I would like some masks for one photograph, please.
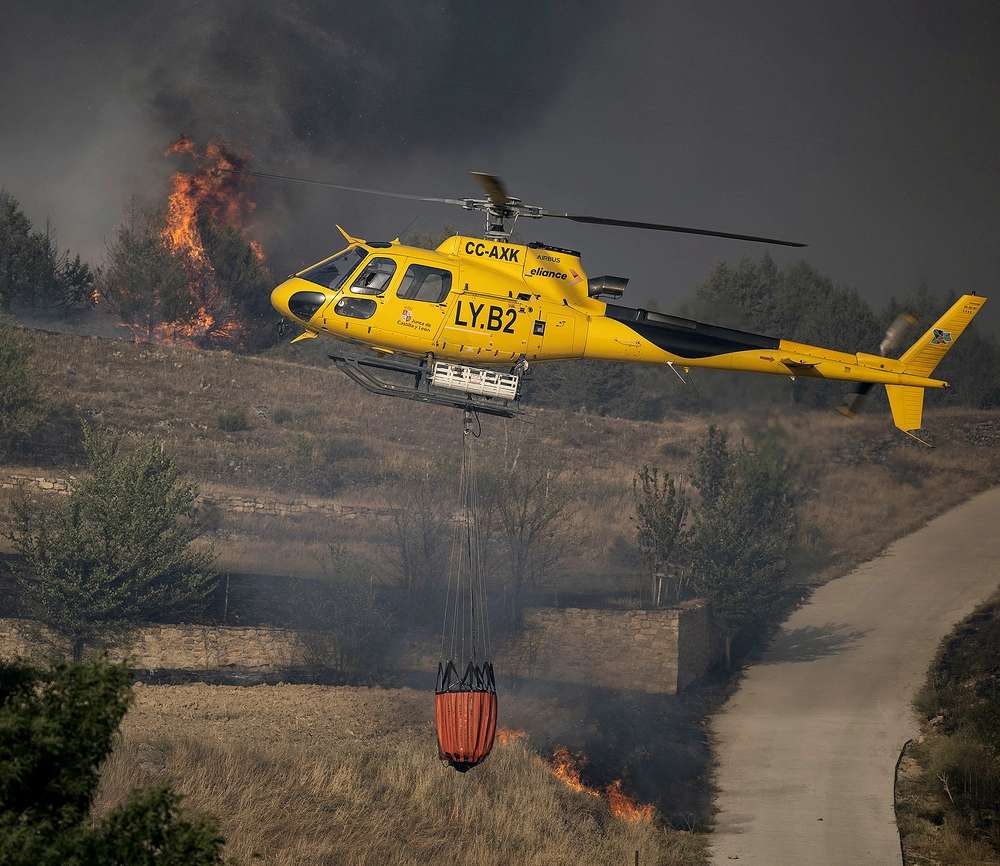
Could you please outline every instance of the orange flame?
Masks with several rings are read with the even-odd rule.
[[[587,761],[581,756],[575,756],[567,748],[561,747],[553,753],[551,771],[554,776],[572,790],[595,797],[601,796],[599,791],[584,784],[581,779],[581,770]]]
[[[609,784],[605,789],[609,810],[613,816],[631,823],[646,823],[651,822],[655,814],[655,808],[653,804],[640,804],[635,799],[624,793],[622,789],[622,781],[618,779]]]
[[[238,334],[240,327],[238,322],[232,321],[217,325],[213,316],[202,306],[198,310],[192,320],[188,322],[164,322],[156,325],[153,331],[153,337],[156,342],[167,345],[190,344],[208,338],[233,338]]]
[[[182,135],[166,149],[165,156],[187,156],[195,163],[192,171],[175,171],[171,178],[162,237],[169,249],[184,256],[188,264],[190,297],[195,312],[191,319],[163,322],[153,327],[151,336],[157,342],[167,344],[203,344],[207,341],[230,341],[239,336],[242,326],[235,320],[219,321],[220,293],[199,227],[199,218],[207,219],[213,226],[226,225],[245,235],[246,223],[256,207],[244,188],[240,172],[245,158],[218,142],[210,142],[202,154],[191,138]],[[249,246],[259,262],[265,262],[264,250],[257,240],[248,240]]]
[[[572,753],[564,747],[559,747],[553,754],[550,769],[554,777],[574,791],[598,798],[602,795],[602,790],[587,785],[582,781],[581,772],[587,761],[585,756]],[[646,823],[652,821],[655,815],[655,808],[653,804],[641,804],[622,790],[622,779],[616,779],[603,789],[610,813],[615,817],[630,823]]]
[[[507,745],[511,743],[526,739],[528,736],[527,732],[521,729],[498,728],[496,732],[496,740],[499,745]]]
[[[205,214],[213,223],[227,225],[242,232],[255,207],[244,191],[240,171],[245,159],[222,144],[211,142],[207,145],[204,154],[200,154],[191,139],[183,135],[166,149],[166,155],[188,155],[195,161],[196,170],[192,172],[176,171],[171,178],[171,190],[168,200],[164,238],[173,251],[184,251],[194,263],[204,267],[209,266],[197,221],[200,214]],[[258,259],[263,260],[263,250],[258,242],[251,242]]]

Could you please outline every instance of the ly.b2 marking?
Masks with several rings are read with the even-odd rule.
[[[457,301],[454,321],[457,326],[484,329],[490,331],[514,334],[514,327],[517,317],[517,311],[513,308],[506,309],[491,304],[488,309],[484,303],[478,304],[470,302]],[[463,303],[467,304],[468,310],[464,315],[469,317],[469,321],[463,320]],[[485,317],[483,314],[486,309]]]

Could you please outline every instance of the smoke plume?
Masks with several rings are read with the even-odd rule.
[[[415,169],[425,160],[443,160],[473,142],[513,142],[558,99],[561,86],[586,57],[607,13],[597,4],[511,2],[500,7],[451,1],[424,4],[319,2],[315,0],[270,4],[212,0],[169,4],[92,3],[8,4],[0,46],[8,86],[0,96],[6,130],[0,141],[1,184],[22,201],[36,221],[51,217],[63,242],[96,259],[131,197],[161,201],[172,165],[162,157],[164,147],[183,133],[203,147],[210,139],[229,142],[252,155],[256,166],[369,186],[390,186],[420,176]],[[309,246],[310,224],[322,215],[322,236],[330,238],[330,202],[301,191],[260,183],[258,216],[269,249]],[[275,243],[276,237],[295,229],[296,243]],[[460,165],[453,172],[457,184],[470,166]]]

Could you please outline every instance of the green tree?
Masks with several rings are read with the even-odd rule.
[[[178,816],[179,797],[164,787],[133,792],[126,803],[98,822],[88,814],[99,780],[99,767],[112,749],[114,735],[131,701],[128,668],[100,660],[85,664],[59,664],[44,672],[20,664],[0,663],[0,862],[12,866],[57,866],[80,863],[89,866],[205,866],[220,863],[223,843],[213,822],[202,818],[188,819]]]
[[[197,311],[194,297],[189,290],[189,274],[184,257],[170,250],[163,237],[163,214],[133,208],[126,222],[118,228],[108,245],[106,263],[96,283],[97,292],[101,300],[109,304],[124,323],[148,340],[152,338],[156,326],[164,322],[191,319]]]
[[[30,362],[33,351],[31,342],[22,332],[0,321],[0,458],[4,457],[14,447],[36,429],[45,415],[32,374]]]
[[[644,465],[633,479],[633,490],[637,544],[650,584],[651,598],[655,603],[658,599],[658,580],[667,579],[668,600],[680,601],[685,587],[685,564],[681,562],[685,540],[684,525],[688,510],[687,496],[668,473],[660,474],[657,468]]]
[[[94,272],[78,255],[71,257],[68,251],[60,252],[49,225],[44,232],[36,231],[15,198],[4,191],[0,191],[0,311],[12,303],[37,308],[48,314],[64,312],[89,302],[94,280]]]
[[[690,538],[691,580],[694,588],[709,601],[724,638],[726,665],[731,668],[733,639],[748,628],[767,623],[780,605],[790,547],[798,529],[793,497],[793,471],[779,441],[773,437],[760,439],[754,446],[743,444],[732,450],[724,433],[710,426],[705,442],[699,450],[692,481],[702,500],[695,511]]]
[[[87,642],[110,630],[129,627],[145,620],[202,613],[215,585],[211,552],[193,547],[199,531],[194,518],[197,487],[182,478],[174,461],[153,441],[141,441],[132,449],[125,449],[120,436],[102,435],[84,426],[84,440],[90,475],[76,484],[68,497],[58,505],[22,497],[15,507],[12,537],[23,559],[18,575],[26,603],[35,616],[72,640],[75,659],[80,657]]]
[[[840,286],[803,261],[779,269],[768,255],[758,260],[744,259],[736,265],[720,264],[697,291],[692,305],[695,318],[770,335],[847,351],[876,351],[884,330],[879,318],[854,289]],[[844,387],[840,384],[799,377],[790,388],[778,377],[740,377],[719,376],[700,380],[706,395],[715,403],[745,405],[791,398],[816,406],[831,406],[843,398]]]

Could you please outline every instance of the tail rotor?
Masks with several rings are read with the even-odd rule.
[[[913,313],[903,312],[894,319],[887,329],[879,347],[879,355],[886,357],[898,350],[907,334],[917,322],[917,318]],[[874,387],[874,383],[862,382],[857,384],[853,391],[849,392],[846,396],[843,403],[837,408],[838,412],[846,417],[853,418],[859,414],[865,403],[869,394]]]

